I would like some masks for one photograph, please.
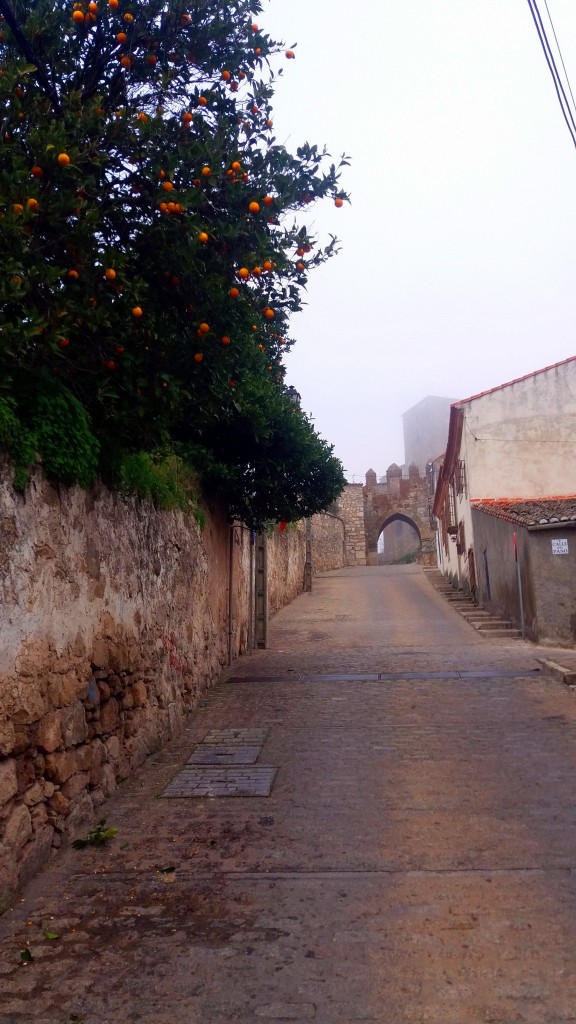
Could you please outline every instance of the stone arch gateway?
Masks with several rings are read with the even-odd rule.
[[[411,524],[419,535],[421,544],[417,560],[420,564],[433,566],[437,564],[435,532],[431,522],[430,507],[431,497],[427,478],[420,476],[417,465],[410,465],[408,472],[408,477],[404,479],[401,468],[394,464],[387,469],[385,482],[378,482],[374,470],[367,471],[365,484],[347,484],[334,509],[345,525],[346,565],[378,565],[378,539],[385,526],[399,518]]]

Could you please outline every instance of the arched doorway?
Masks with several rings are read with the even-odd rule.
[[[381,526],[378,536],[378,564],[390,565],[397,564],[406,564],[419,561],[422,550],[422,539],[420,531],[416,523],[408,516],[398,512],[388,517]]]

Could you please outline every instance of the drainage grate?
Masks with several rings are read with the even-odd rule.
[[[196,749],[187,762],[188,765],[227,765],[231,766],[242,765],[251,765],[256,762],[262,749],[261,745],[256,746],[213,744],[203,741]]]
[[[171,782],[162,795],[166,798],[215,797],[269,797],[278,768],[266,766],[256,766],[247,768],[216,766],[212,767],[188,766]]]

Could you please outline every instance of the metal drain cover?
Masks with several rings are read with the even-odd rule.
[[[245,764],[250,765],[256,762],[262,749],[261,745],[255,746],[212,744],[205,742],[199,744],[187,762],[188,765],[219,765],[232,766]]]
[[[162,795],[167,798],[212,797],[268,797],[278,768],[266,766],[240,767],[220,766],[206,767],[189,765],[171,782]]]

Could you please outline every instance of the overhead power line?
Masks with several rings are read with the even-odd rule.
[[[544,0],[548,17],[563,70],[569,95],[568,96],[555,60],[554,53],[550,44],[538,6],[537,0],[527,0],[543,51],[551,74],[560,107],[569,132],[575,147],[576,147],[576,105],[561,51],[548,7],[547,0]]]

